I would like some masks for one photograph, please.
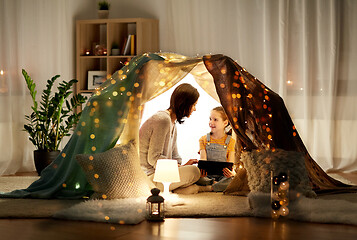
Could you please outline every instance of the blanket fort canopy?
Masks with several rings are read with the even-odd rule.
[[[133,141],[138,142],[138,134],[141,112],[145,103],[171,88],[189,73],[193,75],[200,86],[210,95],[221,103],[225,110],[236,134],[242,151],[250,151],[254,149],[281,149],[302,152],[305,156],[305,163],[312,186],[317,193],[327,191],[356,189],[328,176],[311,157],[300,138],[298,133],[281,98],[229,57],[222,55],[210,55],[192,58],[173,53],[147,53],[131,59],[130,63],[115,73],[104,83],[94,93],[83,110],[80,120],[69,141],[57,159],[43,171],[40,179],[34,182],[26,189],[17,190],[0,195],[2,197],[59,198],[67,198],[72,199],[90,196],[93,192],[84,172],[75,159],[75,155],[82,154],[92,155],[106,151],[114,147],[118,141],[123,144]]]

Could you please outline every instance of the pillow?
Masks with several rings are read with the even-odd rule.
[[[251,191],[270,193],[271,177],[271,170],[276,175],[284,172],[289,174],[289,189],[294,190],[306,196],[313,197],[317,195],[312,190],[305,165],[305,160],[304,156],[301,152],[287,151],[280,149],[273,150],[254,150],[251,152],[245,152],[241,154],[241,159],[247,171],[248,181],[248,185]]]
[[[126,144],[121,144],[103,153],[91,154],[80,154],[75,156],[77,161],[84,171],[88,182],[90,183],[94,191],[91,198],[96,199],[108,199],[144,197],[151,196],[150,189],[154,187],[153,183],[148,178],[142,170],[140,166],[138,153],[134,139]]]

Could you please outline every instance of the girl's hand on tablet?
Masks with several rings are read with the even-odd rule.
[[[224,168],[223,171],[223,175],[228,178],[236,176],[234,175],[236,174],[234,170],[231,170],[227,168]]]
[[[206,177],[207,176],[207,172],[205,170],[201,169],[200,168],[201,176],[202,177]]]

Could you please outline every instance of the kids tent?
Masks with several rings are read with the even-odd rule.
[[[106,182],[110,180],[112,185],[134,189],[145,185],[149,190],[150,184],[140,172],[138,176],[144,180],[140,183],[133,180],[119,182],[129,178],[125,170],[136,171],[140,171],[140,163],[138,155],[138,134],[141,114],[144,104],[172,87],[189,73],[193,75],[200,86],[210,95],[219,101],[224,108],[234,131],[241,151],[250,151],[254,149],[280,149],[304,153],[306,170],[314,191],[318,193],[339,190],[348,190],[352,188],[328,176],[310,156],[297,131],[281,98],[229,57],[222,55],[210,55],[192,58],[173,53],[147,53],[131,59],[130,63],[112,75],[91,97],[83,110],[80,120],[69,141],[56,160],[43,171],[39,179],[31,184],[28,188],[2,194],[1,197],[60,198],[77,198],[88,197],[95,191],[100,191],[101,183],[94,187],[93,181]],[[110,151],[118,142],[121,147],[119,154],[105,156],[99,155]],[[102,169],[98,172],[98,166],[113,171],[109,174],[105,174]],[[79,165],[79,158],[85,159],[89,163]],[[116,162],[112,161],[110,156],[116,156]],[[123,165],[124,158],[129,161]],[[101,198],[106,198],[104,191]],[[118,180],[118,175],[124,177]],[[88,183],[90,177],[92,182]]]

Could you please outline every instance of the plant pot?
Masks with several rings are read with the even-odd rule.
[[[109,15],[109,10],[98,10],[98,17],[101,19],[107,19]]]
[[[35,150],[34,153],[34,161],[36,169],[37,172],[40,177],[42,170],[52,163],[57,157],[60,153],[60,151],[54,151],[46,152],[48,151]]]
[[[113,48],[112,51],[112,55],[114,56],[118,56],[120,53],[119,49],[115,48]]]

